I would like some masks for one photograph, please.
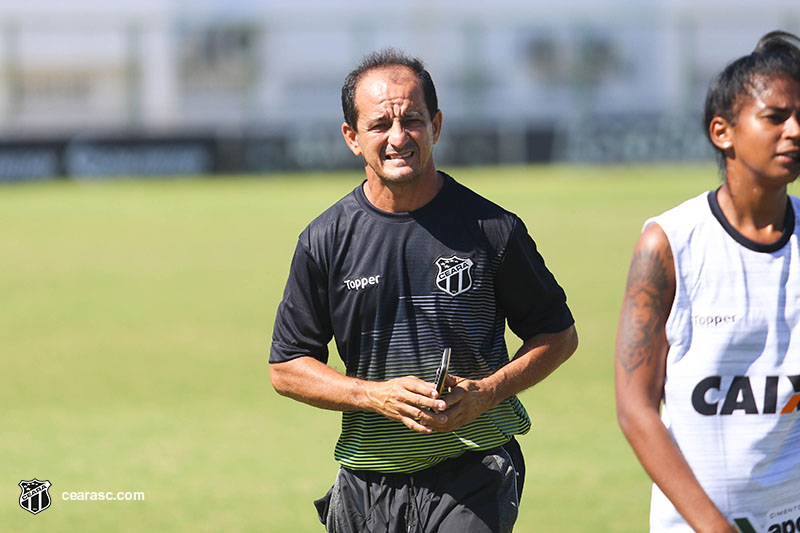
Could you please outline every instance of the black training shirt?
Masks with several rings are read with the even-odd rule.
[[[411,213],[388,213],[375,208],[364,195],[362,185],[320,215],[300,235],[283,298],[276,317],[270,360],[271,364],[309,355],[327,363],[327,346],[332,336],[349,375],[368,380],[385,380],[410,374],[432,382],[443,348],[452,347],[450,373],[475,380],[493,373],[510,360],[504,338],[506,319],[513,332],[524,340],[537,334],[561,332],[573,323],[563,291],[547,268],[520,219],[443,174],[444,186],[433,201]],[[344,466],[356,469],[411,472],[431,466],[468,448],[485,449],[505,443],[511,435],[527,432],[531,422],[518,399],[513,396],[454,433],[426,435],[415,433],[400,423],[371,412],[345,412],[335,456]]]

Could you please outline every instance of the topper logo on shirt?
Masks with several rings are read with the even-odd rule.
[[[375,275],[373,276],[357,278],[352,280],[348,279],[345,279],[344,282],[348,290],[354,290],[358,291],[372,285],[379,285],[381,275]]]
[[[438,258],[435,263],[439,270],[435,280],[436,285],[439,289],[452,296],[455,296],[469,290],[472,286],[471,270],[473,263],[471,259],[467,258],[463,259],[454,255],[448,258]]]
[[[731,415],[737,410],[742,411],[746,414],[788,414],[800,410],[800,375],[785,376],[791,383],[794,394],[778,412],[778,387],[780,380],[780,376],[764,376],[764,396],[760,411],[751,383],[751,376],[735,376],[729,386],[722,403],[721,409],[718,401],[712,403],[707,401],[706,395],[711,389],[721,391],[722,383],[722,376],[710,376],[703,379],[696,385],[692,393],[691,401],[694,408],[699,414],[710,416],[715,415]]]

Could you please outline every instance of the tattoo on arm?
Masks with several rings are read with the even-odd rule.
[[[637,248],[631,262],[621,316],[622,323],[617,344],[617,358],[629,378],[641,365],[650,366],[656,361],[657,352],[663,345],[656,340],[663,338],[666,320],[674,295],[674,282],[672,278],[672,255],[670,249],[663,250],[646,247]]]

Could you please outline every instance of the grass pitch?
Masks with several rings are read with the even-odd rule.
[[[359,173],[159,181],[62,182],[0,186],[0,403],[0,522],[4,531],[322,531],[310,502],[328,490],[336,470],[332,452],[340,417],[275,395],[269,384],[267,360],[272,324],[297,236],[308,221],[361,182]],[[612,364],[616,322],[630,255],[643,220],[718,184],[715,169],[710,166],[574,167],[560,166],[447,170],[460,181],[523,217],[549,266],[567,292],[582,342],[576,354],[555,374],[522,397],[535,423],[531,433],[520,438],[529,468],[517,531],[638,532],[647,528],[649,483],[617,427],[614,414]],[[19,480],[35,478],[51,480],[52,507],[34,517],[19,507]],[[144,491],[144,502],[62,501],[62,491]],[[511,350],[520,342],[509,338]]]

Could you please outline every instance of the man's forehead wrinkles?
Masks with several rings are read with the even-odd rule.
[[[364,76],[359,82],[355,91],[355,102],[360,117],[359,122],[367,127],[388,121],[403,121],[427,117],[427,110],[423,90],[418,80],[411,71],[405,72],[405,69],[379,69]]]
[[[405,101],[394,103],[388,102],[383,105],[376,106],[372,113],[368,112],[364,114],[367,120],[378,120],[386,118],[402,117],[419,117],[424,116],[422,110],[415,107],[411,101],[405,100]]]

